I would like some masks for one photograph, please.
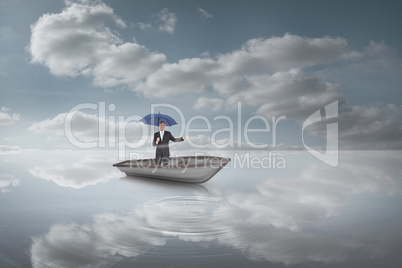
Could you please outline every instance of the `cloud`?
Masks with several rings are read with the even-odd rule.
[[[396,115],[402,114],[402,105],[398,105],[400,106],[393,104],[387,104],[387,108],[391,110],[394,114],[398,114]]]
[[[374,68],[379,66],[386,70],[390,74],[395,77],[400,78],[400,73],[402,70],[402,65],[399,59],[398,54],[396,49],[386,45],[383,40],[380,42],[370,41],[369,46],[365,47],[364,54],[366,61],[364,64],[367,64],[367,60]]]
[[[201,16],[206,19],[214,18],[213,17],[213,15],[209,13],[205,10],[201,8],[198,8],[197,11],[200,15]]]
[[[322,81],[316,76],[303,71],[304,67],[340,62],[360,60],[369,57],[383,57],[385,62],[389,62],[389,57],[381,56],[390,54],[389,48],[382,44],[373,43],[361,53],[352,51],[348,48],[346,40],[339,38],[305,38],[287,34],[282,37],[275,37],[268,39],[254,39],[249,41],[239,50],[217,56],[216,60],[209,58],[199,58],[183,59],[176,63],[167,63],[159,70],[148,77],[146,81],[140,83],[136,88],[147,97],[164,97],[181,94],[186,94],[191,87],[195,93],[203,93],[206,87],[210,87],[218,94],[219,98],[212,98],[200,97],[192,107],[198,110],[218,110],[218,104],[227,109],[235,109],[239,101],[246,105],[255,109],[256,114],[270,118],[274,116],[286,116],[286,120],[295,120],[301,125],[309,115],[335,101],[340,102],[339,117],[339,137],[342,146],[349,148],[380,149],[401,149],[402,123],[394,116],[400,114],[398,106],[392,104],[388,104],[389,113],[378,110],[375,106],[363,107],[348,105],[344,96],[340,94],[341,85],[334,83]],[[326,138],[325,120],[320,123],[307,129],[309,134]]]
[[[325,106],[325,105],[341,98],[337,91],[338,85],[329,83],[322,82],[314,76],[304,73],[299,69],[292,69],[288,71],[278,72],[271,75],[254,76],[247,78],[243,78],[243,89],[230,95],[226,102],[228,106],[233,108],[237,107],[237,102],[241,101],[249,106],[256,107],[256,113],[269,118],[274,117],[285,116],[289,119],[294,119],[301,120],[306,119],[308,115]],[[218,85],[223,90],[228,91],[226,80]]]
[[[137,23],[134,25],[138,26],[141,30],[147,30],[155,28],[151,25],[153,24],[145,23]]]
[[[0,155],[3,154],[16,154],[20,152],[21,150],[20,146],[1,145],[0,146]]]
[[[334,63],[339,64],[365,62],[371,67],[380,65],[396,74],[402,69],[394,51],[382,42],[372,42],[361,52],[351,50],[345,38],[337,37],[306,38],[288,33],[278,37],[250,39],[239,49],[213,57],[193,58],[186,58],[174,63],[166,63],[166,56],[160,53],[152,52],[140,44],[122,41],[113,27],[126,27],[126,22],[114,14],[110,7],[99,1],[83,1],[76,3],[67,1],[66,7],[59,13],[42,15],[31,27],[31,40],[28,48],[32,55],[32,62],[46,65],[54,75],[75,77],[79,75],[92,77],[94,85],[109,88],[128,88],[148,98],[161,98],[172,97],[182,94],[201,94],[210,89],[217,95],[210,98],[200,97],[194,105],[196,110],[209,109],[217,111],[217,104],[222,103],[223,108],[232,109],[240,101],[253,108],[256,114],[268,117],[285,115],[287,119],[294,120],[301,124],[310,114],[336,100],[343,105],[339,118],[341,144],[351,145],[355,148],[402,148],[400,142],[402,124],[396,118],[385,113],[376,115],[369,113],[375,106],[363,108],[347,106],[345,98],[340,93],[341,85],[324,81],[305,71],[307,67],[324,67]],[[155,16],[159,24],[158,29],[172,34],[178,19],[166,8]],[[11,124],[19,119],[19,114],[11,115],[5,112],[0,112],[0,125]],[[323,132],[310,128],[311,134],[315,133],[322,137]],[[358,131],[364,129],[362,137],[358,139]],[[393,105],[389,111],[397,111]],[[352,118],[357,122],[366,122],[352,124]],[[364,125],[371,120],[369,128]],[[147,28],[148,24],[143,24],[142,28]]]
[[[153,30],[165,33],[173,34],[178,20],[175,14],[171,12],[166,8],[163,8],[159,13],[151,15],[154,19],[155,20],[153,24],[149,23],[144,23],[140,22],[132,24],[136,27],[137,27],[142,30]]]
[[[350,106],[345,103],[340,103],[338,123],[339,133],[339,140],[343,143],[342,147],[352,149],[372,149],[393,150],[402,149],[402,124],[395,116],[399,112],[394,110],[399,108],[395,105],[388,104],[387,106],[394,114],[389,115],[384,109],[378,106],[363,107],[359,106]],[[334,123],[334,119],[325,119],[306,128],[307,132],[315,136],[322,137],[326,137],[326,124]]]
[[[142,93],[145,97],[152,98],[163,98],[169,96],[173,96],[181,94],[196,93],[201,93],[209,82],[208,81],[213,78],[212,72],[216,67],[216,62],[211,59],[190,58],[181,60],[177,63],[168,64],[164,64],[163,67],[147,77],[146,81],[140,83],[133,89]]]
[[[112,9],[104,3],[98,1],[94,2],[83,1],[78,3],[67,1],[65,9],[60,13],[42,15],[31,27],[31,39],[28,48],[32,56],[32,62],[45,65],[53,75],[75,77],[79,75],[93,77],[95,85],[105,87],[132,86],[140,80],[156,70],[165,62],[166,58],[163,54],[152,53],[143,46],[136,43],[123,42],[108,25],[112,24],[118,27],[126,27],[126,23],[114,14]]]
[[[15,178],[15,176],[10,174],[0,174],[0,192],[2,193],[6,193],[11,191],[10,187],[16,187],[20,185],[20,180]]]
[[[175,27],[176,24],[178,20],[174,13],[170,12],[167,8],[163,8],[157,15],[156,13],[156,17],[158,18],[159,23],[158,30],[162,32],[166,32],[172,34],[174,33]]]
[[[47,119],[43,121],[36,123],[32,124],[28,129],[33,132],[37,134],[46,134],[63,135],[64,133],[64,128],[65,120],[67,113],[61,113],[63,114],[58,114],[58,115],[51,119]],[[77,116],[85,118],[87,115],[81,112],[77,112]],[[90,114],[87,118],[92,117]]]
[[[99,123],[105,123],[105,118],[100,119],[97,115],[89,114],[80,111],[76,111],[72,119],[72,124],[71,128],[76,138],[80,139],[87,142],[97,140],[100,138],[100,134],[104,134],[104,129],[102,133],[99,133]],[[66,117],[69,113],[62,113],[57,115],[51,119],[47,119],[37,123],[32,124],[28,129],[33,132],[37,134],[48,134],[52,136],[61,136],[65,135],[66,123]]]
[[[119,178],[122,173],[110,166],[110,164],[114,160],[90,156],[88,156],[78,161],[71,164],[52,162],[52,165],[36,166],[30,169],[29,168],[29,173],[34,176],[48,181],[52,181],[58,185],[64,187],[70,187],[76,189],[78,189],[101,183],[105,183],[111,179]]]
[[[15,122],[20,120],[20,115],[16,113],[10,113],[11,109],[7,107],[1,107],[0,114],[0,126],[9,126],[14,124]]]
[[[339,122],[339,134],[341,140],[347,142],[357,149],[371,148],[384,149],[389,150],[402,149],[402,123],[394,117],[388,115],[383,111],[377,107],[373,106],[369,107],[364,107],[352,106],[350,107],[346,107],[345,110],[340,113]]]
[[[149,127],[139,122],[140,117],[131,118],[131,117],[124,118],[125,121],[109,121],[109,118],[100,117],[80,111],[75,112],[67,113],[61,113],[50,119],[47,119],[37,123],[32,124],[28,129],[37,134],[44,134],[49,135],[49,139],[57,137],[66,136],[66,131],[70,129],[75,139],[81,142],[87,143],[96,141],[104,143],[108,142],[110,146],[114,146],[117,139],[125,137],[128,142],[137,143],[144,135],[149,136]],[[66,121],[67,116],[72,116],[71,121],[71,127]]]
[[[212,108],[213,111],[217,111],[221,109],[223,104],[223,100],[219,98],[211,98],[201,97],[197,99],[197,100],[193,107],[193,108],[197,110],[208,109]]]
[[[352,51],[348,48],[346,40],[339,38],[306,38],[288,34],[281,37],[274,37],[267,39],[251,39],[241,49],[225,54],[218,55],[216,59],[208,58],[191,58],[183,59],[176,63],[165,63],[162,68],[149,76],[134,89],[140,91],[147,97],[152,97],[182,94],[188,92],[188,88],[199,94],[207,86],[212,86],[219,94],[226,95],[249,89],[250,81],[277,72],[286,72],[290,69],[294,69],[328,63],[354,58],[358,53]]]
[[[272,37],[268,39],[259,38],[250,40],[245,43],[240,50],[235,51],[219,55],[218,61],[222,67],[219,73],[226,74],[240,75],[251,74],[264,74],[278,71],[330,63],[359,57],[359,53],[350,50],[345,39],[338,37],[307,38],[290,34],[286,34],[281,37]]]

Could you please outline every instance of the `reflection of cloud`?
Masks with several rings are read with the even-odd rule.
[[[69,224],[57,224],[52,227],[48,233],[42,236],[33,238],[33,243],[31,249],[31,255],[33,267],[43,267],[47,264],[51,266],[58,265],[62,267],[110,267],[124,258],[132,258],[144,253],[152,247],[165,245],[166,241],[166,237],[156,228],[150,225],[143,217],[134,210],[129,212],[119,213],[103,213],[95,215],[92,223],[80,225],[75,223]],[[133,194],[140,194],[144,187],[141,187],[141,180],[138,186],[142,189]],[[160,189],[166,190],[162,184]]]
[[[256,185],[256,192],[240,192],[236,190],[229,191],[223,196],[219,194],[220,190],[216,189],[216,195],[198,192],[193,188],[176,188],[174,184],[169,188],[164,185],[148,184],[144,181],[129,181],[135,185],[132,194],[140,199],[133,211],[118,213],[111,212],[94,215],[92,223],[82,224],[56,225],[44,236],[33,239],[32,251],[34,267],[40,267],[41,259],[65,267],[82,267],[92,262],[96,265],[102,265],[107,259],[113,263],[121,261],[118,256],[129,258],[137,256],[149,250],[154,246],[165,246],[168,239],[173,237],[186,242],[210,242],[225,247],[213,249],[214,254],[219,254],[219,250],[230,248],[241,251],[250,260],[275,262],[290,265],[305,262],[342,262],[355,253],[373,255],[381,244],[381,254],[393,247],[392,243],[384,243],[383,237],[371,232],[362,239],[359,232],[346,238],[336,235],[336,230],[331,227],[328,231],[321,225],[326,219],[340,215],[340,209],[353,194],[370,193],[390,195],[402,194],[402,184],[398,181],[402,172],[400,166],[402,155],[395,152],[372,154],[365,152],[342,152],[342,163],[336,168],[322,164],[313,164],[301,171],[300,177],[290,178],[274,178],[266,180]],[[181,254],[182,250],[169,244],[168,254]],[[89,248],[85,258],[79,254],[83,248]],[[77,256],[77,262],[71,264],[64,261]],[[370,231],[371,226],[368,222],[366,226]],[[165,249],[157,248],[158,252]]]
[[[31,258],[33,267],[77,267],[110,267],[124,258],[140,255],[152,246],[161,246],[165,244],[165,238],[158,236],[154,236],[152,230],[141,229],[137,228],[142,225],[139,218],[134,215],[101,214],[94,217],[94,222],[90,225],[67,224],[65,225],[59,224],[52,226],[49,232],[43,236],[34,238],[31,250]]]
[[[188,242],[192,237],[198,241],[206,234],[202,232],[215,228],[216,224],[211,227],[207,225],[200,231],[199,223],[211,223],[211,219],[207,219],[204,214],[204,222],[196,222],[193,217],[195,212],[202,216],[203,207],[191,198],[172,200],[170,210],[165,210],[166,206],[159,206],[163,200],[138,206],[134,211],[119,213],[103,213],[95,215],[92,223],[80,225],[75,223],[69,224],[57,224],[51,227],[48,233],[39,237],[34,237],[31,249],[31,256],[33,267],[53,266],[68,267],[109,267],[125,258],[131,258],[142,254],[153,247],[164,246],[169,236],[180,236]],[[210,240],[214,239],[216,233],[206,233]],[[183,192],[194,191],[192,187],[185,189],[178,187]],[[157,209],[152,214],[148,214],[153,208]],[[163,184],[160,189],[167,192]],[[171,193],[176,189],[167,190]],[[167,220],[165,224],[160,221]],[[177,222],[178,217],[182,220]]]
[[[342,152],[342,161],[336,169],[324,164],[318,164],[312,165],[302,171],[300,177],[292,179],[274,178],[264,181],[256,186],[258,193],[248,194],[237,192],[233,192],[228,195],[228,203],[220,208],[217,214],[229,214],[228,217],[233,218],[240,213],[248,216],[241,222],[252,224],[266,224],[281,228],[286,228],[297,231],[315,224],[323,219],[338,215],[339,209],[352,194],[375,193],[389,195],[402,194],[402,184],[399,179],[402,170],[399,164],[402,160],[402,155],[397,152],[372,152]]]
[[[240,212],[232,215],[217,213],[223,198],[206,196],[177,196],[144,203],[128,213],[104,213],[93,216],[93,222],[81,225],[76,224],[54,225],[46,235],[34,238],[31,250],[33,267],[42,267],[43,262],[66,267],[85,267],[90,264],[99,267],[105,264],[108,259],[109,265],[121,261],[122,257],[129,258],[142,254],[156,246],[161,247],[165,245],[167,240],[172,237],[189,242],[217,242],[221,245],[240,250],[247,258],[257,261],[265,260],[289,264],[293,264],[305,261],[342,261],[348,255],[348,251],[358,245],[350,241],[346,241],[328,236],[293,231],[283,228],[279,228],[262,223],[246,223],[241,220],[246,216]],[[168,254],[183,254],[183,249],[169,244]],[[221,253],[219,248],[212,251],[213,255]],[[86,255],[82,255],[85,249]]]
[[[390,195],[402,194],[402,184],[399,179],[402,172],[400,165],[402,156],[399,152],[342,152],[342,162],[336,169],[323,164],[310,166],[303,171],[300,178],[289,179],[281,178],[266,180],[256,186],[258,193],[248,194],[234,191],[227,195],[227,202],[222,204],[215,212],[215,216],[224,218],[233,232],[228,240],[220,242],[245,251],[255,259],[277,260],[289,264],[307,260],[324,261],[343,260],[348,254],[348,250],[357,247],[371,251],[376,246],[356,241],[341,241],[333,237],[321,235],[314,235],[304,231],[307,227],[312,227],[327,218],[339,215],[341,207],[352,194],[371,193]],[[258,228],[258,235],[255,236],[254,228]],[[373,241],[380,239],[376,237]]]
[[[344,261],[352,249],[359,246],[353,242],[325,235],[321,235],[304,232],[293,232],[289,230],[275,228],[271,226],[262,224],[250,225],[245,225],[237,224],[231,226],[231,236],[227,239],[218,240],[221,244],[241,250],[249,259],[256,261],[269,261],[279,263],[283,263],[287,265],[296,264],[304,262],[337,262]]]
[[[15,187],[19,186],[20,182],[20,180],[19,179],[15,179],[15,176],[10,174],[0,174],[0,192],[3,193],[9,192],[11,191],[10,187]]]
[[[36,166],[30,169],[29,168],[29,173],[36,177],[38,177],[50,181],[52,181],[61,186],[70,187],[77,189],[91,185],[95,185],[99,183],[103,183],[113,178],[117,178],[122,174],[110,165],[114,160],[94,157],[85,157],[82,161],[74,163],[70,165],[68,164],[50,163],[45,166]]]

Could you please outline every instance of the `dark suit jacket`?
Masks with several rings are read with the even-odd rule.
[[[170,132],[165,130],[163,136],[163,140],[160,140],[158,144],[156,144],[156,141],[159,136],[160,139],[160,131],[154,133],[153,146],[156,146],[156,158],[157,160],[161,158],[167,158],[170,156],[169,147],[169,141],[177,142],[184,141],[184,137],[175,138]]]

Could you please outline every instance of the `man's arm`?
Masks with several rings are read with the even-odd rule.
[[[174,142],[179,142],[184,141],[184,137],[181,137],[177,138],[173,137],[173,136],[169,131],[169,139]]]
[[[159,143],[158,137],[159,139],[158,134],[158,132],[156,132],[155,134],[154,132],[154,136],[152,144],[154,147]]]

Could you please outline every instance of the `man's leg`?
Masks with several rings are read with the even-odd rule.
[[[161,158],[162,162],[161,160],[162,164],[162,165],[167,166],[169,163],[169,158],[167,157],[163,157]]]
[[[162,153],[160,150],[161,149],[156,149],[155,163],[156,165],[160,165],[161,163],[163,154]]]

